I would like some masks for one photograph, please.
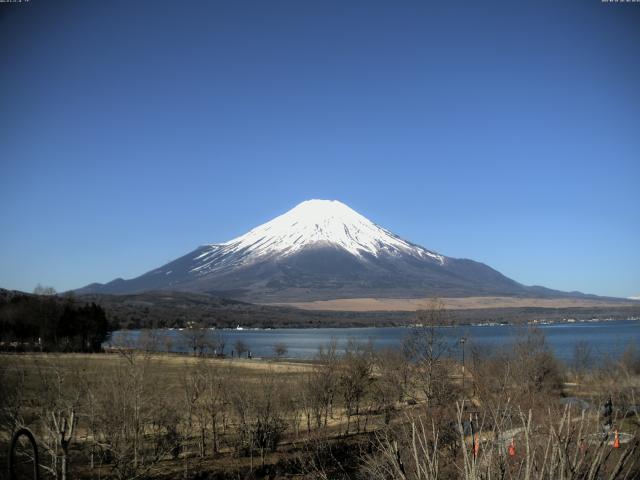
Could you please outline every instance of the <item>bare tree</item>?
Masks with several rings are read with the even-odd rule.
[[[138,336],[137,343],[134,347],[142,350],[149,353],[156,352],[160,349],[160,339],[156,329],[143,329]]]
[[[251,467],[253,469],[253,452],[259,452],[263,467],[264,465],[266,452],[275,450],[287,425],[285,419],[284,407],[286,404],[284,396],[286,390],[272,372],[268,371],[261,375],[257,383],[252,385],[248,383],[230,385],[229,393],[230,403],[235,413],[237,425],[237,433],[235,449],[238,454],[250,455]]]
[[[206,435],[208,416],[208,411],[205,396],[207,392],[207,366],[202,360],[198,363],[190,366],[186,374],[182,379],[184,398],[184,411],[186,415],[187,426],[186,431],[191,432],[195,430],[199,432],[198,439],[199,455],[204,458],[206,446]]]
[[[403,401],[409,385],[410,377],[410,365],[402,353],[396,350],[385,350],[376,353],[374,357],[376,376],[375,380],[372,386],[373,397],[375,401],[377,409],[383,412],[385,424],[389,424],[397,402]]]
[[[514,396],[519,393],[514,387],[516,383],[514,376],[514,361],[512,355],[504,350],[499,350],[489,354],[486,350],[473,346],[471,350],[471,366],[470,371],[473,383],[473,396],[482,400],[486,412],[495,425],[500,425],[507,418],[511,418],[515,415]]]
[[[314,369],[303,377],[302,390],[301,397],[304,407],[305,414],[307,418],[307,429],[310,433],[312,423],[318,428],[323,427],[326,429],[338,388],[339,378],[339,360],[337,352],[337,344],[334,339],[326,346],[321,346],[315,358]]]
[[[20,365],[6,362],[0,365],[0,397],[2,400],[0,403],[0,430],[13,434],[17,430],[25,425],[25,421],[24,417],[26,412],[25,390],[26,378],[26,372],[24,367]]]
[[[629,343],[626,347],[621,356],[619,362],[625,370],[635,374],[640,374],[640,352],[638,349],[637,345],[633,343]]]
[[[164,349],[167,354],[171,353],[173,349],[173,342],[172,337],[168,335],[164,337],[163,342]]]
[[[235,416],[235,420],[237,433],[234,447],[237,454],[250,454],[253,450],[253,432],[251,427],[253,416],[253,401],[255,396],[254,392],[250,391],[247,384],[239,382],[230,383],[227,394],[231,408]]]
[[[243,340],[239,339],[234,343],[234,348],[239,358],[242,357],[243,354],[248,352],[249,348]]]
[[[38,376],[38,388],[40,397],[38,415],[42,437],[42,444],[50,458],[50,465],[44,467],[53,478],[66,480],[68,475],[69,451],[70,445],[75,436],[79,409],[84,393],[82,387],[83,383],[79,377],[79,373],[63,366],[55,360],[36,361],[35,366]]]
[[[39,283],[38,283],[35,288],[34,287],[33,293],[37,295],[50,296],[56,295],[58,293],[57,292],[54,287],[48,286],[44,286]]]
[[[340,372],[340,386],[346,410],[347,420],[346,433],[349,433],[352,415],[356,417],[357,432],[360,432],[360,412],[361,404],[367,393],[372,380],[373,354],[371,344],[364,346],[354,341],[350,340],[345,351]]]
[[[575,344],[574,349],[572,363],[573,369],[576,375],[581,376],[584,372],[589,366],[592,360],[592,347],[588,342],[584,341],[579,341]]]
[[[433,421],[421,415],[414,417],[407,416],[398,428],[382,430],[376,434],[373,444],[373,454],[365,455],[365,475],[371,480],[401,479],[406,480],[435,480],[439,478],[458,478],[466,480],[509,479],[569,480],[602,478],[611,480],[629,478],[635,478],[637,471],[639,441],[631,442],[615,455],[608,441],[604,440],[584,412],[575,416],[569,407],[546,423],[536,422],[531,411],[524,412],[520,410],[513,419],[498,426],[492,426],[479,419],[472,430],[468,430],[467,413],[464,404],[457,404],[456,420],[459,450],[453,458],[448,458],[442,443],[442,433]]]
[[[280,343],[276,343],[273,347],[274,356],[278,359],[280,359],[286,355],[288,350],[288,349],[285,343],[279,342]]]
[[[513,346],[512,359],[514,387],[512,393],[513,398],[518,401],[521,408],[526,409],[532,408],[536,403],[545,402],[547,397],[552,393],[560,390],[562,383],[561,369],[557,361],[548,347],[542,330],[534,328],[528,328],[520,331]]]
[[[450,395],[451,383],[442,360],[444,356],[448,351],[449,347],[444,338],[438,330],[447,320],[444,305],[439,299],[433,299],[428,309],[417,311],[418,324],[405,339],[403,343],[403,352],[414,368],[413,378],[417,381],[418,386],[428,403],[439,402]]]
[[[388,428],[377,432],[372,443],[374,454],[365,456],[365,470],[367,478],[374,480],[390,479],[409,480],[437,480],[439,476],[439,466],[441,455],[439,449],[438,434],[433,423],[428,427],[422,417],[413,418],[408,417],[396,432]]]
[[[260,381],[258,385],[259,393],[256,399],[255,412],[255,419],[253,427],[253,437],[255,446],[260,452],[262,467],[265,463],[265,456],[266,452],[275,450],[280,441],[282,435],[287,428],[287,424],[285,420],[285,398],[286,390],[281,380],[272,372],[268,372],[267,374],[260,377]]]
[[[219,435],[220,427],[224,420],[228,403],[227,396],[228,391],[231,380],[231,375],[229,369],[214,365],[210,365],[206,370],[206,394],[204,398],[204,406],[208,415],[210,422],[212,434],[212,447],[213,453],[218,453],[219,449]]]
[[[618,413],[626,417],[635,419],[636,425],[640,426],[640,354],[634,344],[629,344],[617,360],[604,366],[601,370],[592,373],[589,388],[596,391],[600,391],[600,395],[596,395],[596,400],[603,404],[606,397],[611,397]]]
[[[153,358],[149,353],[134,349],[121,349],[117,365],[102,372],[95,397],[95,423],[98,434],[97,443],[100,449],[101,461],[109,465],[112,476],[118,479],[134,479],[142,477],[167,454],[176,449],[175,429],[176,416],[168,414],[168,406],[159,395],[158,385],[162,378],[151,374],[160,375],[161,370],[152,368]],[[151,446],[146,440],[145,433],[148,429],[164,433],[163,438],[155,437],[155,445]]]
[[[196,364],[189,366],[187,374],[182,380],[184,396],[184,408],[187,432],[198,431],[198,451],[200,456],[204,457],[206,453],[208,432],[211,431],[212,453],[217,453],[219,449],[219,431],[227,406],[227,396],[230,383],[230,373],[227,367],[206,360],[202,360]]]
[[[226,339],[224,335],[218,330],[209,330],[206,340],[208,350],[215,356],[223,357],[225,355]]]
[[[186,327],[180,331],[185,345],[188,350],[192,352],[194,356],[198,355],[202,356],[208,345],[209,331],[201,325],[195,322],[188,322]]]

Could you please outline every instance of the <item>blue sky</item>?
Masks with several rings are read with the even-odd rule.
[[[626,297],[640,291],[640,4],[604,4],[597,0],[514,2],[235,1],[231,2],[48,2],[33,0],[27,3],[0,5],[0,287],[31,291],[38,282],[64,290],[94,282],[136,276],[204,244],[228,240],[310,198],[338,199],[401,236],[447,255],[481,260],[522,283]]]

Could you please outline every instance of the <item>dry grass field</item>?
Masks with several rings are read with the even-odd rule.
[[[39,444],[42,479],[73,479],[303,479],[438,480],[500,478],[507,480],[531,478],[534,468],[541,480],[580,478],[633,478],[640,473],[640,411],[629,408],[640,403],[640,354],[631,350],[620,361],[592,371],[562,368],[545,348],[541,334],[533,332],[515,342],[512,351],[493,356],[471,351],[464,372],[457,362],[445,358],[436,328],[415,329],[402,351],[374,352],[368,345],[350,344],[343,354],[327,346],[313,361],[240,360],[156,353],[133,349],[101,354],[0,354],[0,450],[6,452],[11,432],[24,425],[34,433]],[[602,406],[613,396],[612,429],[604,438]],[[613,449],[613,428],[620,432],[621,448]],[[0,479],[5,478],[6,458],[0,457]],[[593,477],[570,474],[594,470],[602,473]],[[519,445],[512,459],[505,446]],[[21,458],[30,460],[23,448]]]
[[[158,353],[145,355],[145,375],[153,380],[164,396],[175,398],[181,396],[187,376],[196,369],[208,369],[222,372],[230,378],[245,382],[256,382],[267,374],[294,382],[302,375],[313,370],[312,363],[269,360],[222,359],[174,354]],[[63,354],[50,353],[45,354],[28,353],[19,355],[11,354],[0,354],[0,361],[4,371],[19,372],[24,378],[22,395],[26,398],[37,398],[41,391],[41,373],[58,369],[64,372],[74,372],[94,381],[127,367],[127,359],[118,353],[100,354],[69,353]]]
[[[617,301],[568,298],[546,299],[534,298],[499,297],[466,297],[462,298],[439,298],[445,308],[457,310],[478,309],[539,307],[544,308],[569,308],[639,306],[640,302],[634,301]],[[377,311],[415,311],[429,308],[433,302],[433,298],[353,298],[306,302],[296,302],[276,305],[289,306],[309,310],[338,311],[354,311],[358,312]]]

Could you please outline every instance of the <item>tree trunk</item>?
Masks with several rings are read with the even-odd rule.
[[[55,452],[51,450],[51,471],[53,474],[53,478],[56,479],[58,478],[58,467],[57,456]]]
[[[66,480],[67,478],[67,454],[64,450],[61,459],[61,480]]]
[[[345,435],[348,435],[350,428],[351,414],[348,408],[347,410],[347,423]]]
[[[212,438],[213,444],[213,453],[216,454],[218,453],[218,444],[217,429],[216,414],[212,415],[212,428],[213,440]]]

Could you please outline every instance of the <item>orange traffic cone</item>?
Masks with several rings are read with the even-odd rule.
[[[512,457],[516,455],[515,440],[516,439],[512,439],[512,441],[508,448],[508,455]]]
[[[613,449],[614,448],[620,448],[620,444],[618,430],[615,430],[614,435]]]

